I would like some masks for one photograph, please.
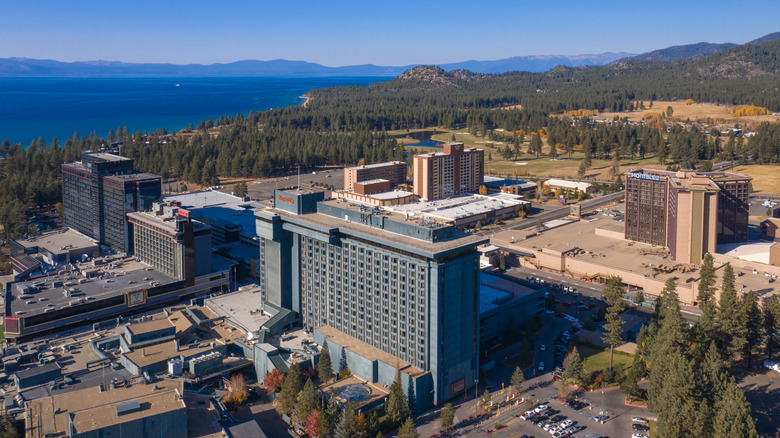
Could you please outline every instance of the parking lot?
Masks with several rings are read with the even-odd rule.
[[[753,371],[743,373],[737,376],[738,386],[744,390],[747,400],[751,403],[752,415],[756,422],[757,431],[761,434],[772,436],[778,431],[778,423],[777,416],[780,411],[780,373],[761,367],[762,360],[757,360]]]

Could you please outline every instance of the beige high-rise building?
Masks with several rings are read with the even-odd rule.
[[[484,150],[475,148],[465,148],[463,143],[448,143],[443,146],[443,152],[430,153],[415,155],[413,159],[414,179],[414,194],[421,198],[430,200],[441,199],[468,193],[476,193],[483,183],[484,161]]]
[[[392,185],[402,184],[406,183],[407,169],[406,163],[399,161],[388,162],[350,167],[344,169],[344,190],[354,190],[354,183],[380,179],[388,180]]]
[[[626,201],[625,238],[669,248],[672,259],[682,263],[700,263],[704,254],[715,251],[717,244],[747,241],[749,185],[751,178],[746,175],[727,172],[707,172],[683,171],[675,172],[650,169],[629,170],[626,174]]]

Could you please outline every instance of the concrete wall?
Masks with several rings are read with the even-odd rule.
[[[379,383],[388,388],[392,385],[396,372],[396,364],[389,364],[379,360],[371,360],[355,352],[343,347],[330,339],[320,331],[314,330],[315,341],[319,346],[327,342],[331,357],[332,366],[335,372],[340,372],[346,368],[353,374],[372,383]],[[408,399],[413,410],[417,412],[423,412],[432,406],[434,387],[431,373],[424,373],[420,376],[414,377],[404,372],[400,373],[402,387]]]
[[[186,408],[183,407],[179,409],[155,415],[98,429],[82,433],[77,432],[71,435],[72,438],[90,438],[123,437],[166,438],[187,438],[187,417]]]

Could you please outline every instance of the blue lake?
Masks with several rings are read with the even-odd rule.
[[[0,138],[26,146],[34,139],[41,137],[49,144],[54,136],[62,143],[76,132],[82,136],[95,132],[99,136],[107,137],[109,130],[127,126],[129,133],[151,131],[163,128],[173,132],[191,125],[197,126],[200,121],[225,115],[244,114],[303,103],[300,96],[310,89],[346,85],[363,85],[392,79],[388,77],[340,77],[306,78],[267,77],[237,78],[211,77],[205,78],[0,78]]]

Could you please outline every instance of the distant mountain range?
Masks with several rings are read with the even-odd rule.
[[[287,76],[310,77],[333,76],[396,76],[418,65],[392,66],[379,66],[371,64],[336,67],[329,67],[305,61],[273,60],[268,61],[246,60],[229,63],[202,64],[127,63],[115,61],[91,61],[65,62],[24,58],[2,58],[0,62],[0,76],[12,77],[39,76],[169,76],[177,77],[202,76],[238,77],[243,76]],[[732,43],[715,44],[703,42],[689,45],[674,46],[638,55],[629,53],[611,53],[566,56],[562,55],[543,55],[519,56],[489,61],[472,60],[439,65],[447,71],[464,69],[477,73],[502,73],[512,71],[544,72],[561,65],[569,67],[601,66],[625,59],[661,61],[674,61],[705,56],[720,52],[737,45]],[[780,38],[780,31],[751,41],[746,44],[756,44]]]
[[[313,77],[326,76],[396,76],[418,65],[392,66],[378,66],[370,64],[338,67],[329,67],[314,63],[302,61],[276,60],[267,61],[247,60],[230,63],[202,65],[198,64],[178,65],[174,64],[136,63],[128,63],[113,61],[94,61],[66,62],[20,58],[0,58],[0,76],[117,76],[121,75],[144,76],[305,76]],[[502,73],[508,71],[526,71],[541,72],[546,71],[558,65],[565,65],[575,67],[591,65],[604,65],[632,55],[628,53],[603,53],[603,54],[568,56],[555,55],[541,56],[520,56],[492,61],[481,61],[473,60],[441,65],[446,71],[464,69],[484,73]]]

